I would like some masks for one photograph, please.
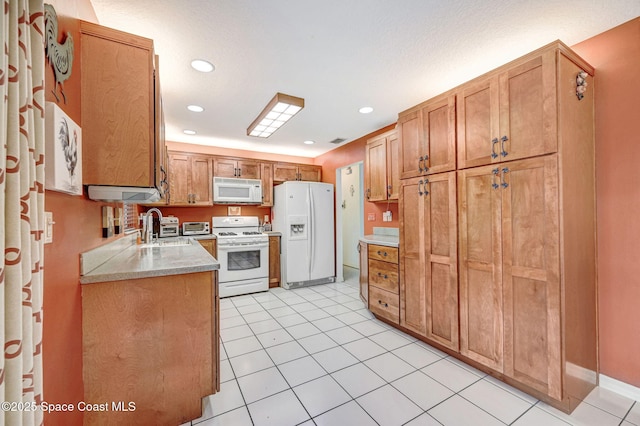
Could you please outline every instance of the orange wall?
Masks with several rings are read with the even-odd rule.
[[[637,76],[640,59],[640,17],[578,44],[572,47],[596,69],[595,80],[595,115],[597,202],[599,344],[600,366],[602,374],[640,388],[640,261],[640,223],[637,219],[640,213],[640,199],[638,167],[640,160],[640,138],[638,134],[638,114],[640,110],[640,81]]]
[[[336,170],[340,168],[360,161],[364,161],[366,141],[371,138],[377,135],[393,129],[395,126],[395,123],[371,133],[315,158],[315,165],[322,165],[322,180],[325,182],[336,184]],[[399,227],[399,222],[398,207],[397,203],[375,203],[364,201],[364,235],[373,234],[373,227]],[[382,213],[388,209],[392,212],[392,222],[382,222]],[[375,214],[375,220],[369,222],[368,218],[370,214]]]
[[[81,290],[79,282],[79,254],[104,243],[101,237],[101,204],[89,200],[82,196],[74,196],[47,190],[45,194],[45,210],[53,213],[53,243],[45,245],[43,349],[44,385],[44,400],[49,403],[76,403],[83,400],[82,363],[82,327]],[[54,0],[49,2],[55,7],[58,16],[59,34],[69,31],[74,39],[75,53],[71,77],[63,84],[67,102],[58,104],[77,124],[81,124],[80,91],[80,48],[77,17],[96,22],[95,14],[89,0]],[[83,420],[82,413],[77,411],[45,414],[44,420],[47,425],[80,425]],[[54,87],[53,70],[46,63],[46,101],[56,101],[50,90]]]

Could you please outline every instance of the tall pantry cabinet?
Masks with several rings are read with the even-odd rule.
[[[400,200],[400,310],[400,326],[506,381],[566,411],[570,411],[595,387],[597,367],[596,300],[594,110],[592,68],[561,42],[555,42],[437,97],[441,100],[455,97],[455,176],[445,179],[458,188],[454,194],[441,189],[438,201],[432,190],[424,197],[430,182],[444,182],[446,173],[424,173],[425,162],[416,162],[420,176],[404,172]],[[406,159],[406,151],[418,153],[407,135],[416,134],[424,139],[431,130],[422,122],[410,119],[421,112],[415,108],[399,115],[400,157]],[[433,241],[450,241],[442,225],[451,220],[448,231],[458,233],[457,265],[436,276],[429,259],[452,260],[433,251]],[[458,340],[437,338],[426,324],[452,324],[452,318],[460,319]],[[578,73],[587,72],[587,91],[577,93]],[[444,306],[455,299],[455,312]],[[434,288],[450,291],[446,294],[434,292]]]

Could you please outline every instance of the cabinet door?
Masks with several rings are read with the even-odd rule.
[[[197,241],[200,243],[201,247],[202,246],[215,258],[217,258],[217,243],[216,239],[201,239]]]
[[[555,50],[552,50],[521,65],[515,67],[499,75],[500,87],[500,131],[499,135],[500,143],[500,161],[525,158],[557,151],[557,124]]]
[[[83,154],[82,163],[84,184],[152,187],[156,185],[155,168],[155,105],[153,71],[154,65],[153,44],[151,40],[83,21],[81,25],[81,61],[82,65],[81,94],[81,125],[83,132]]]
[[[504,374],[513,378],[557,399],[561,399],[561,365],[559,247],[557,157],[553,155],[501,164],[501,179],[507,186],[502,188],[502,215],[504,318]]]
[[[298,165],[298,180],[304,181],[319,182],[321,181],[321,167],[308,165]]]
[[[212,167],[210,157],[204,156],[191,156],[191,177],[190,181],[191,205],[212,205]]]
[[[169,195],[169,201],[170,205],[188,205],[190,200],[190,182],[191,177],[190,166],[190,159],[189,155],[183,154],[169,153],[169,186],[170,190]]]
[[[273,206],[273,163],[260,163],[260,174],[262,182],[262,207],[269,207]]]
[[[398,200],[400,191],[400,182],[401,184],[399,165],[399,139],[395,130],[387,139],[387,152],[386,156],[387,160],[387,200]]]
[[[501,195],[499,180],[499,166],[486,166],[458,171],[460,262],[459,296],[460,300],[460,353],[499,372],[503,371],[503,315],[501,221],[500,215]]]
[[[223,158],[214,158],[214,176],[221,177],[238,177],[237,162],[235,159]]]
[[[260,179],[260,165],[257,161],[243,160],[237,160],[237,176],[241,178],[248,179]]]
[[[420,111],[413,111],[413,112],[400,116],[397,123],[399,143],[399,157],[400,179],[406,179],[422,175],[423,171],[423,159],[421,162],[420,157],[424,155],[423,139],[420,134],[422,128]]]
[[[365,150],[365,188],[367,201],[375,202],[387,200],[387,174],[386,157],[387,149],[386,136],[380,136],[367,142]]]
[[[368,252],[367,243],[360,241],[358,246],[359,256],[359,277],[360,297],[367,307],[368,305]]]
[[[297,180],[298,172],[298,167],[294,164],[290,164],[278,163],[274,165],[274,181],[279,182],[289,181],[293,181]]]
[[[427,333],[425,267],[425,221],[423,204],[424,184],[424,178],[415,178],[402,181],[399,209],[400,225],[400,325],[424,337]]]
[[[271,235],[269,238],[269,288],[280,286],[281,277],[280,256],[280,236],[275,235]]]
[[[452,95],[442,99],[431,102],[421,109],[422,123],[422,134],[425,139],[423,157],[427,157],[424,161],[424,166],[429,169],[425,173],[432,174],[455,170],[456,166],[455,113],[455,96]]]
[[[457,110],[457,137],[458,165],[460,169],[488,164],[501,161],[499,154],[500,143],[498,138],[499,130],[499,86],[497,77],[493,77],[464,85],[457,94],[456,106]]]
[[[452,172],[426,176],[423,193],[425,237],[424,244],[425,262],[427,325],[427,337],[453,350],[458,350],[459,333],[457,253],[457,235],[456,172]]]

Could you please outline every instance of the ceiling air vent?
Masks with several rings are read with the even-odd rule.
[[[329,142],[332,144],[339,144],[345,141],[347,139],[343,138],[337,138]]]

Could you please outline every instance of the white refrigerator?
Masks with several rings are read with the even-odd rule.
[[[273,223],[273,230],[281,233],[281,285],[288,289],[311,285],[335,282],[334,205],[334,188],[333,184],[311,182],[291,181],[275,186],[274,190]]]

